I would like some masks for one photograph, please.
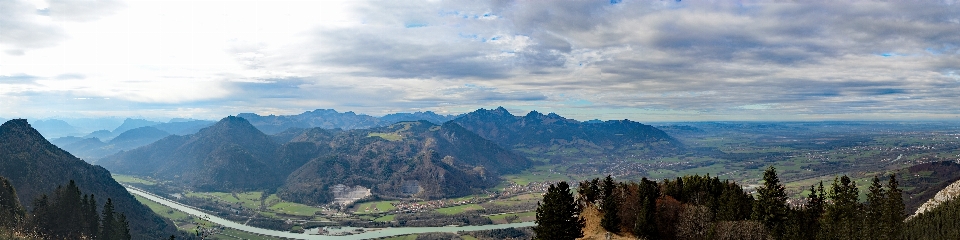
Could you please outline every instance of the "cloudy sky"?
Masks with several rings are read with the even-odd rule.
[[[577,119],[631,119],[645,121],[732,120],[839,120],[960,119],[960,1],[897,1],[893,3],[833,1],[800,4],[759,1],[345,1],[136,1],[90,0],[50,1],[0,0],[0,118],[94,117],[99,116],[185,117],[212,119],[243,112],[266,114],[297,114],[311,109],[328,108],[377,116],[393,112],[431,111],[454,114],[503,105],[518,115],[530,110],[555,113]]]

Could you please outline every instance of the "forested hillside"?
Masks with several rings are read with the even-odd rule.
[[[333,199],[332,186],[340,184],[351,187],[362,186],[381,196],[413,196],[425,198],[460,196],[474,193],[497,184],[501,174],[516,173],[533,165],[529,160],[480,137],[452,122],[438,125],[425,121],[400,123],[380,128],[343,131],[318,128],[288,130],[272,137],[265,135],[241,117],[228,117],[213,126],[193,135],[168,137],[147,146],[108,157],[100,161],[104,166],[119,173],[148,176],[158,179],[169,180],[190,188],[207,191],[267,190],[280,189],[279,193],[284,199],[305,203],[325,203]]]
[[[480,109],[453,120],[465,128],[508,149],[514,149],[531,157],[556,158],[584,158],[608,154],[650,156],[674,154],[683,147],[681,143],[655,127],[628,120],[617,120],[590,122],[581,122],[565,118],[553,113],[542,114],[534,110],[524,116],[514,116],[501,107],[493,110]]]
[[[149,176],[161,179],[167,179],[198,190],[223,191],[262,189],[276,188],[284,177],[278,175],[273,164],[274,154],[279,146],[272,139],[255,128],[242,118],[232,116],[223,119],[214,125],[204,129],[196,134],[184,136],[170,136],[146,146],[107,157],[101,160],[100,164],[118,173]]]
[[[111,199],[116,211],[125,214],[129,223],[132,236],[137,239],[156,239],[174,234],[176,230],[169,221],[158,216],[145,206],[141,204],[113,179],[108,171],[101,167],[91,165],[52,145],[23,119],[16,119],[5,122],[0,128],[0,175],[8,179],[10,184],[16,191],[19,203],[28,211],[36,210],[31,203],[45,194],[53,193],[58,187],[74,181],[79,190],[87,194],[92,194],[98,203],[106,203],[108,198]]]

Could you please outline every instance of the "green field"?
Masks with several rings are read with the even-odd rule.
[[[370,133],[369,132],[368,137],[379,137],[389,141],[398,141],[403,140],[403,136],[397,133]]]
[[[112,174],[112,177],[118,182],[123,183],[134,184],[132,183],[147,185],[154,185],[157,183],[156,182],[132,176],[126,175],[116,174]]]
[[[214,236],[218,239],[228,239],[263,240],[269,240],[280,239],[276,238],[267,236],[262,236],[241,231],[234,229],[229,228],[225,228],[221,234],[217,234]]]
[[[489,216],[490,219],[496,223],[507,223],[505,219],[509,217],[515,216],[519,218],[513,221],[514,222],[533,221],[536,217],[536,212],[534,211],[528,211],[530,212],[515,213],[495,215]]]
[[[193,232],[197,225],[209,226],[213,226],[213,223],[187,214],[185,213],[149,200],[138,195],[134,195],[137,200],[148,207],[154,212],[163,217],[169,219],[175,223],[180,231]]]
[[[355,208],[354,214],[367,214],[388,212],[397,209],[392,205],[399,202],[397,201],[379,201],[377,202],[371,202],[358,204]]]
[[[375,219],[372,221],[381,222],[385,222],[394,221],[396,216],[397,215],[387,215]]]
[[[464,205],[452,207],[442,208],[435,209],[438,213],[451,215],[461,213],[465,211],[474,210],[478,210],[483,209],[483,207],[477,204],[468,204]]]
[[[281,202],[269,207],[273,212],[290,215],[301,216],[313,216],[317,212],[322,210],[319,208],[313,207],[301,204],[289,202]]]
[[[382,239],[385,240],[416,240],[418,236],[419,235],[413,234],[409,235],[406,235],[389,237]]]

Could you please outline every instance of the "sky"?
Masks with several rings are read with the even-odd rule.
[[[642,121],[817,120],[960,120],[960,1],[803,1],[627,1],[228,1],[0,0],[0,118],[123,117],[216,119],[240,113],[295,114],[314,109],[333,109],[377,116],[395,112],[432,111],[446,115],[502,106],[519,115],[531,110],[556,113],[572,119],[628,119]]]

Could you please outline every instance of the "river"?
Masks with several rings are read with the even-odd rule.
[[[203,212],[193,207],[170,200],[135,188],[127,187],[129,192],[166,206],[173,208],[194,216],[203,218],[211,222],[227,227],[251,233],[276,237],[295,239],[343,240],[350,239],[366,239],[391,236],[421,233],[436,232],[449,232],[453,233],[461,231],[472,231],[534,226],[535,222],[529,222],[475,226],[443,227],[409,227],[387,228],[377,229],[358,234],[342,236],[312,235],[288,232],[254,227],[238,223]],[[315,232],[317,229],[310,229],[309,231]]]

